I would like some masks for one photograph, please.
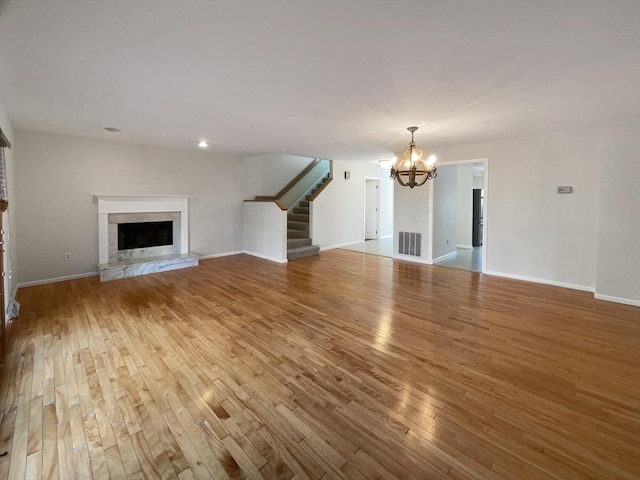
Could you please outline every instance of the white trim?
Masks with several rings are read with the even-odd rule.
[[[439,257],[435,259],[433,259],[433,264],[435,264],[440,261],[445,259],[446,258],[454,255],[458,253],[455,251],[448,253]]]
[[[600,300],[618,303],[633,306],[640,307],[640,300],[636,300],[619,297],[612,296],[594,293],[594,298]]]
[[[474,247],[471,245],[466,245],[458,244],[457,243],[456,248],[469,250],[473,250]]]
[[[234,251],[219,253],[214,254],[200,255],[196,253],[199,257],[199,260],[204,260],[229,256],[237,255],[245,253],[244,251],[240,250],[236,251]]]
[[[45,279],[27,282],[19,283],[18,284],[16,289],[21,288],[42,285],[60,282],[77,279],[90,277],[99,275],[97,272],[89,272],[85,273],[77,274],[67,276]]]
[[[175,253],[188,254],[189,244],[188,203],[189,195],[95,195],[98,207],[98,242],[99,264],[109,263],[109,214],[116,213],[144,213],[167,212],[180,212],[180,251]]]
[[[256,257],[270,261],[277,263],[284,264],[288,263],[288,259],[280,259],[278,258],[260,254],[255,252],[251,252],[246,250],[240,252],[246,254]]]
[[[427,265],[431,265],[434,263],[426,259],[421,259],[423,258],[413,256],[400,254],[395,254],[391,257],[395,260],[399,260],[422,264]]]
[[[125,200],[132,199],[136,201],[143,199],[147,199],[151,200],[156,199],[164,199],[191,198],[193,195],[185,195],[181,194],[175,195],[157,195],[135,194],[95,194],[96,199],[104,198],[105,199],[110,199]]]
[[[390,235],[385,235],[380,237],[379,240],[388,238],[392,238],[393,236],[393,234],[388,234]]]
[[[507,278],[511,279],[531,282],[535,283],[544,284],[560,287],[583,291],[591,292],[595,291],[594,287],[550,280],[546,279],[513,274],[504,273],[502,272],[486,271],[485,274]]]
[[[340,244],[322,247],[320,248],[320,252],[339,248],[352,245],[363,243],[365,242],[365,240],[361,240],[359,241],[351,242]]]

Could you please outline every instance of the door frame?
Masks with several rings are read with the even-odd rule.
[[[376,234],[374,239],[380,239],[380,195],[381,177],[364,176],[363,209],[363,238],[366,242],[366,217],[367,195],[367,182],[376,182],[377,186],[376,191]]]
[[[483,211],[482,254],[482,266],[481,273],[487,272],[487,252],[489,225],[489,190],[488,186],[489,170],[489,158],[478,158],[476,159],[463,160],[444,162],[439,162],[437,166],[452,166],[482,163],[484,168],[483,183],[483,194],[484,198]],[[428,233],[429,242],[428,249],[429,260],[432,264],[433,254],[433,207],[434,195],[433,188],[429,188],[429,210]]]

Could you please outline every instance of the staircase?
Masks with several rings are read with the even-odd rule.
[[[312,245],[309,235],[309,201],[313,199],[318,191],[319,192],[330,179],[329,174],[320,180],[311,192],[304,199],[300,201],[292,208],[292,212],[288,213],[287,218],[287,259],[292,260],[317,255],[321,247]]]

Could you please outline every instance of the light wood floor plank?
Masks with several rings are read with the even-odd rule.
[[[335,250],[281,265],[242,255],[202,261],[200,267],[103,283],[95,277],[20,289],[21,313],[3,340],[5,359],[0,371],[0,454],[0,477],[12,480],[156,478],[175,479],[355,479],[638,480],[640,468],[640,309],[592,299],[592,294],[433,266],[411,264],[350,251]]]

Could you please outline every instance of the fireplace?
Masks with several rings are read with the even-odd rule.
[[[108,213],[108,257],[110,263],[129,259],[161,256],[181,253],[181,212],[133,212],[129,213]]]
[[[158,222],[138,222],[118,224],[118,249],[119,251],[132,249],[171,245],[173,242],[173,221],[160,221]]]
[[[198,265],[197,255],[188,254],[188,196],[136,196],[104,195],[98,197],[98,227],[99,259],[98,269],[102,280],[108,280]]]

